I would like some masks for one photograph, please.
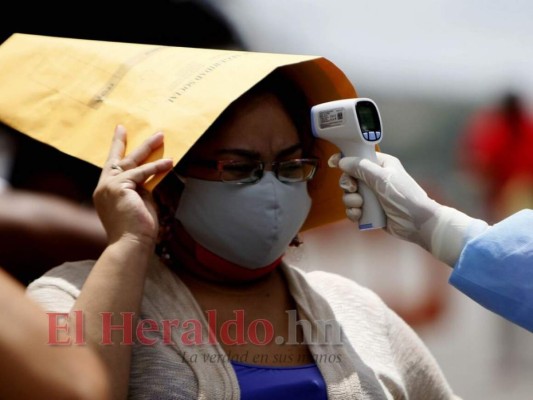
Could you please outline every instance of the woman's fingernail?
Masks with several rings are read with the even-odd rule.
[[[119,124],[118,124],[115,129],[115,133],[118,134],[122,134],[126,132],[126,130],[124,126]]]

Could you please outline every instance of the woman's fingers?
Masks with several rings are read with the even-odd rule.
[[[146,159],[156,150],[162,146],[164,142],[164,136],[162,132],[158,132],[153,135],[145,140],[140,146],[136,148],[120,161],[119,165],[125,170],[131,169],[143,164]]]
[[[123,158],[125,151],[126,147],[127,135],[125,127],[121,125],[117,125],[114,134],[110,149],[106,163],[107,168],[112,166],[110,165],[118,165],[118,162]]]
[[[144,164],[141,165],[129,170],[125,170],[122,177],[131,181],[138,185],[142,185],[147,179],[154,175],[165,172],[169,171],[173,166],[172,159],[160,159],[155,161]]]
[[[140,165],[156,150],[164,144],[164,136],[161,131],[157,132],[153,135],[145,140],[141,145],[133,150],[126,156],[124,156],[126,150],[127,138],[127,132],[124,126],[120,125],[117,125],[106,163],[106,167],[113,169],[117,172],[122,172],[119,170],[128,170],[136,167]]]
[[[111,243],[125,236],[136,237],[140,240],[155,240],[158,230],[158,224],[150,193],[144,187],[145,182],[154,175],[165,173],[172,169],[173,163],[171,159],[158,159],[154,161],[147,162],[148,157],[156,155],[153,153],[162,146],[164,139],[162,133],[158,133],[147,139],[137,148],[132,151],[128,156],[124,157],[126,146],[126,130],[119,125],[116,130],[107,161],[102,171],[101,177],[93,196],[94,202]]]
[[[130,170],[138,168],[142,166],[140,170],[122,177],[132,180],[136,183],[141,184],[152,175],[166,171],[172,167],[172,161],[168,159],[160,160],[153,162],[144,164],[145,161],[159,148],[164,144],[164,134],[160,131],[148,138],[138,147],[125,156],[127,140],[127,132],[124,126],[117,124],[106,163],[104,167],[103,174],[112,176],[116,176]]]
[[[144,163],[153,153],[163,145],[164,141],[164,136],[162,132],[158,132],[148,138],[138,147],[134,149],[131,153],[124,157],[127,141],[127,132],[123,125],[117,125],[106,163],[102,171],[101,180],[105,178],[110,178],[117,182],[125,183],[131,189],[138,189],[153,175],[169,171],[173,166],[172,159],[159,159],[148,163]]]

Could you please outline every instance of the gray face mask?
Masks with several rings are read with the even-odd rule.
[[[186,178],[185,185],[175,216],[195,241],[206,249],[224,259],[240,266],[252,269],[257,269],[270,264],[283,255],[286,249],[301,228],[310,210],[311,200],[307,192],[307,182],[300,182],[287,184],[279,181],[272,172],[267,171],[258,183],[239,185],[220,182]]]

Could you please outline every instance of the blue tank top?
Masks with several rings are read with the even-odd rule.
[[[280,400],[293,400],[297,399],[314,400],[327,400],[327,392],[325,382],[316,364],[309,364],[297,366],[281,367],[263,366],[231,361],[231,363],[236,373],[240,388],[241,396],[241,400],[269,400],[273,399]]]

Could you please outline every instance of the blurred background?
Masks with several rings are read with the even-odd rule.
[[[510,167],[511,161],[533,159],[533,143],[520,141],[530,133],[520,133],[528,120],[533,103],[533,3],[523,0],[467,1],[445,0],[399,2],[390,0],[363,2],[351,0],[312,1],[306,0],[231,0],[165,1],[135,2],[87,2],[62,10],[49,4],[18,2],[17,8],[2,14],[1,40],[16,32],[96,39],[185,46],[231,48],[265,52],[323,55],[340,67],[354,84],[360,96],[373,98],[379,105],[384,125],[383,151],[399,157],[410,174],[437,200],[474,216],[494,222],[521,208],[532,207],[530,190],[510,178],[517,171],[532,175],[531,163]],[[348,220],[303,234],[304,245],[289,252],[287,259],[307,270],[324,269],[345,275],[374,290],[417,331],[435,356],[456,393],[465,400],[492,399],[530,399],[533,386],[533,335],[484,309],[448,285],[449,269],[415,246],[374,231],[361,233]],[[23,17],[26,9],[39,17],[36,22],[29,22]]]

